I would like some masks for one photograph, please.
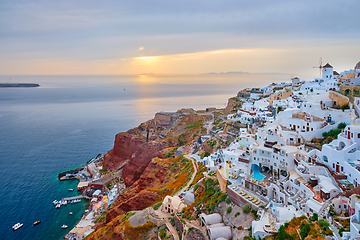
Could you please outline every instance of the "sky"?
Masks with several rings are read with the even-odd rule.
[[[0,75],[48,75],[53,74],[76,75],[108,74],[125,75],[154,74],[199,74],[238,71],[254,73],[281,73],[302,76],[318,76],[319,70],[313,67],[318,66],[320,57],[324,66],[328,62],[339,72],[353,68],[360,59],[360,0],[307,0],[297,1],[259,0],[255,1],[245,0],[135,0],[131,1],[115,0],[0,0]]]

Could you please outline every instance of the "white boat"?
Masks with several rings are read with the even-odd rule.
[[[57,199],[56,201],[55,199],[53,202],[54,205],[57,205],[58,203]]]
[[[68,228],[68,226],[64,224],[60,227],[64,229]]]
[[[22,227],[23,225],[23,223],[16,223],[16,224],[12,226],[13,230],[15,231]]]
[[[55,208],[60,208],[62,206],[60,205],[62,204],[58,203]]]
[[[74,189],[67,189],[70,191],[74,191]]]

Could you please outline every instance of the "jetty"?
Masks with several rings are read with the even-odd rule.
[[[81,195],[77,196],[64,198],[63,197],[62,201],[69,201],[74,200],[86,198],[84,199],[90,199],[92,198],[87,196]]]

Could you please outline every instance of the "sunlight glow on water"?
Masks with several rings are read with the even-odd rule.
[[[61,182],[57,180],[57,173],[85,163],[91,158],[112,148],[115,134],[137,126],[142,122],[154,117],[155,113],[161,111],[175,111],[180,108],[189,107],[196,109],[204,109],[208,107],[225,107],[228,98],[235,96],[238,91],[244,87],[263,86],[278,80],[273,75],[271,79],[261,76],[229,76],[162,77],[150,76],[151,80],[143,84],[137,77],[115,76],[12,76],[13,82],[29,82],[42,84],[39,88],[18,88],[0,89],[0,172],[3,190],[0,198],[0,226],[3,239],[60,239],[69,231],[59,228],[64,223],[71,229],[81,217],[86,205],[85,201],[56,210],[52,204],[53,200],[78,194],[69,192],[67,188],[76,188],[77,180]],[[25,226],[14,233],[11,228],[16,222],[23,222]],[[0,82],[6,82],[10,77],[0,75]],[[32,223],[37,220],[42,220],[40,225],[33,227]],[[70,216],[69,211],[75,212]]]

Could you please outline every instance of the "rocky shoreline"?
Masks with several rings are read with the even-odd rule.
[[[212,152],[221,147],[225,147],[233,138],[233,134],[239,126],[227,126],[227,130],[223,131],[226,120],[223,116],[223,109],[210,108],[205,110],[196,111],[192,109],[181,109],[176,112],[164,112],[156,113],[154,118],[143,123],[137,127],[116,135],[113,149],[104,154],[96,166],[101,176],[99,181],[102,185],[102,193],[105,197],[115,184],[105,184],[102,179],[107,176],[119,173],[117,181],[123,184],[124,188],[118,191],[118,195],[113,203],[106,205],[92,217],[90,226],[94,229],[94,233],[87,228],[88,239],[102,239],[96,237],[98,232],[109,228],[109,224],[113,225],[115,220],[119,226],[126,223],[126,217],[129,212],[143,210],[161,201],[164,197],[181,189],[190,180],[191,172],[185,171],[179,172],[179,169],[191,168],[191,160],[182,157],[186,154]],[[83,168],[79,168],[59,174],[59,179],[76,174],[81,171],[88,170],[90,162]],[[117,230],[112,226],[114,239],[130,239],[126,237],[129,233],[124,232],[126,228]],[[214,144],[209,144],[207,141],[213,135],[220,139]],[[226,112],[230,112],[234,109],[230,106],[226,108]],[[123,220],[119,223],[117,219],[121,216]],[[84,218],[88,218],[89,213],[85,213]],[[73,238],[75,231],[71,230],[71,235]],[[93,211],[91,203],[88,210]],[[102,201],[102,198],[93,201]],[[90,183],[88,188],[92,188]]]

